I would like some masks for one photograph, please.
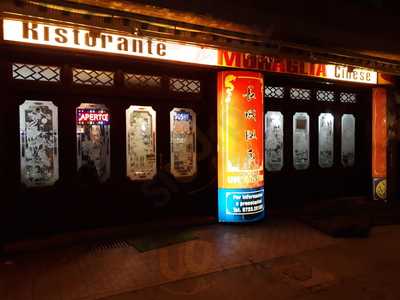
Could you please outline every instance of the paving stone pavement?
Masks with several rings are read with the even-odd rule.
[[[372,232],[371,237],[366,239],[343,239],[338,242],[319,248],[309,250],[293,255],[278,257],[259,263],[254,263],[244,266],[169,283],[154,287],[108,297],[102,300],[169,299],[276,299],[287,300],[291,299],[302,300],[344,300],[348,299],[367,300],[400,300],[400,290],[398,282],[400,265],[400,226],[376,227]]]
[[[189,293],[195,293],[191,289],[212,290],[215,284],[233,284],[240,289],[241,280],[234,282],[235,274],[244,270],[251,275],[266,269],[265,261],[270,261],[276,258],[292,256],[313,249],[323,248],[340,242],[296,221],[282,219],[255,224],[243,225],[234,225],[218,224],[198,227],[193,230],[198,239],[142,253],[131,247],[125,247],[96,251],[90,247],[76,246],[65,249],[51,250],[22,255],[2,261],[0,266],[0,300],[86,300],[99,299],[113,296],[120,297],[136,291],[145,293],[160,287],[179,291],[177,297],[181,294],[179,287],[186,280],[193,280]],[[278,277],[265,274],[258,280],[247,283],[255,287],[259,284],[265,285],[271,279],[277,282],[276,286],[271,285],[271,293],[277,293],[281,288],[289,297],[294,290],[279,287],[278,282],[300,282],[299,287],[313,286],[313,281],[306,267],[298,262],[279,273]],[[329,281],[330,275],[321,271],[321,276]],[[209,289],[203,287],[209,285]]]

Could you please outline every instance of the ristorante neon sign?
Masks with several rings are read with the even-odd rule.
[[[378,72],[360,68],[351,68],[339,65],[314,63],[293,59],[284,58],[205,47],[181,42],[169,41],[147,37],[141,37],[127,34],[123,35],[109,32],[97,28],[91,29],[74,26],[53,24],[42,21],[22,20],[4,18],[3,23],[3,39],[7,41],[46,46],[83,50],[148,58],[197,64],[263,71],[278,73],[284,73],[362,83],[377,84]]]
[[[118,54],[148,58],[152,58],[208,65],[217,65],[218,49],[203,47],[195,45],[165,41],[149,38],[138,37],[133,35],[123,35],[75,27],[71,27],[24,20],[19,20],[3,19],[4,40],[18,42],[41,45],[76,49]]]

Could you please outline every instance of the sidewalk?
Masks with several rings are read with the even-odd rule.
[[[102,300],[169,299],[173,300],[188,299],[255,299],[286,300],[290,299],[303,300],[355,300],[400,300],[400,290],[398,282],[400,263],[400,225],[373,228],[369,239],[348,239],[340,240],[327,246],[302,252],[297,254],[275,258],[263,262],[251,264],[162,285],[155,287],[105,298]]]
[[[282,219],[273,221],[247,225],[223,225],[219,224],[204,226],[193,230],[198,239],[146,252],[140,253],[134,248],[120,243],[120,247],[108,249],[98,249],[87,246],[77,246],[66,249],[50,250],[17,256],[15,259],[2,262],[0,270],[0,300],[88,300],[105,298],[134,291],[142,291],[147,288],[157,287],[207,275],[234,272],[234,268],[252,266],[279,257],[291,256],[309,250],[328,246],[340,242],[295,221]]]
[[[141,253],[121,240],[115,242],[113,247],[96,247],[92,245],[83,245],[18,255],[13,258],[0,260],[0,300],[93,300],[174,299],[287,299],[311,300],[320,299],[399,300],[398,277],[400,266],[400,225],[374,227],[369,238],[345,239],[334,239],[297,221],[276,218],[272,221],[246,225],[229,225],[215,224],[192,229],[198,239]]]

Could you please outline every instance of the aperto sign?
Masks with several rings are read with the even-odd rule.
[[[109,125],[110,121],[110,116],[108,112],[104,110],[82,109],[78,108],[77,111],[77,124],[84,125],[84,124],[97,125]]]
[[[104,29],[94,28],[85,28],[78,25],[72,25],[56,24],[49,21],[39,21],[3,18],[3,41],[14,42],[35,45],[81,50],[146,58],[180,62],[223,67],[292,74],[368,84],[377,84],[378,72],[360,68],[351,68],[346,66],[306,62],[301,60],[276,57],[214,48],[174,41],[170,41],[128,34],[109,32]]]

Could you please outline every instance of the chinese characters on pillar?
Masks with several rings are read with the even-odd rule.
[[[218,186],[219,220],[223,222],[247,222],[257,220],[264,217],[264,140],[263,118],[264,114],[263,99],[263,78],[262,74],[250,72],[220,72],[218,79]]]

